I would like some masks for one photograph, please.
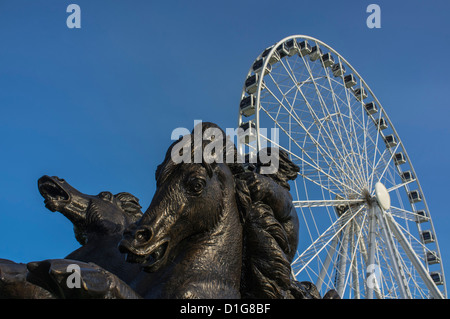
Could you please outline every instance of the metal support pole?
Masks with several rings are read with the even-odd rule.
[[[368,211],[368,219],[369,229],[368,244],[373,247],[372,258],[371,263],[369,263],[369,256],[367,247],[364,240],[359,240],[360,251],[364,261],[364,263],[367,267],[366,281],[367,284],[367,278],[372,275],[372,271],[368,271],[373,267],[368,267],[370,265],[374,265],[375,259],[376,244],[375,240],[376,228],[375,229],[376,223],[376,219],[374,216],[372,224],[372,219],[370,219],[370,208]],[[380,287],[376,286],[371,286],[372,296],[373,299],[373,294],[374,292],[377,299],[383,299],[381,294]],[[356,234],[361,234],[361,229],[358,223],[356,221],[354,224]],[[365,298],[368,299],[368,288],[366,284],[366,293]],[[372,232],[372,238],[369,236]],[[371,232],[372,228],[374,230]]]
[[[351,254],[352,258],[351,264],[352,282],[352,286],[354,293],[354,299],[360,299],[359,281],[358,272],[358,266],[356,257],[356,241],[355,237],[356,231],[356,222],[352,221],[351,225],[350,226],[352,227],[350,239]]]
[[[370,207],[368,212],[369,224],[369,234],[368,251],[369,251],[368,255],[368,259],[366,265],[367,269],[366,278],[366,299],[373,299],[374,285],[367,282],[370,277],[371,279],[373,275],[372,273],[373,265],[375,265],[375,261],[376,239],[376,222],[375,211],[374,207]],[[370,273],[369,271],[370,268]]]
[[[406,238],[403,233],[399,228],[396,222],[390,213],[386,212],[385,215],[391,229],[395,237],[400,244],[410,260],[422,279],[429,290],[432,297],[436,299],[442,299],[444,298],[441,292],[436,285],[427,271],[424,265],[420,261],[417,255],[409,244]]]
[[[320,291],[329,267],[332,259],[335,253],[339,239],[337,235],[333,240],[328,251],[327,252],[327,256],[317,279],[316,286],[318,290],[319,291]]]
[[[380,226],[381,234],[384,239],[392,265],[392,269],[397,282],[401,299],[411,299],[412,297],[408,287],[404,273],[401,267],[398,252],[393,242],[393,239],[390,232],[387,223],[385,222],[384,211],[380,207],[376,205],[375,208],[375,212]]]
[[[350,225],[346,225],[343,235],[342,241],[339,250],[339,260],[337,272],[336,274],[337,278],[336,289],[339,295],[342,299],[343,295],[345,286],[345,279],[347,262],[348,244]]]

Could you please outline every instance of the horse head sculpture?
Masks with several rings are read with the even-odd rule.
[[[173,143],[167,152],[163,163],[158,166],[156,173],[157,189],[149,207],[139,222],[128,228],[120,245],[122,252],[127,253],[127,260],[140,263],[148,273],[152,273],[151,278],[139,287],[151,287],[151,291],[143,292],[138,288],[138,292],[145,297],[180,298],[239,298],[242,252],[242,228],[240,207],[236,195],[235,181],[232,170],[236,169],[235,163],[226,164],[222,161],[229,151],[234,151],[234,144],[227,143],[224,132],[213,123],[203,123],[203,126],[194,128],[193,133],[184,137]],[[194,135],[195,129],[200,129],[204,138],[198,141]],[[176,156],[184,157],[184,161],[177,162]],[[217,148],[212,147],[212,143],[217,143]],[[209,146],[211,153],[205,154]],[[212,161],[208,156],[216,157]]]
[[[95,263],[83,267],[99,273],[95,276],[102,275],[99,269],[104,269],[117,276],[118,280],[114,279],[111,281],[129,283],[141,270],[139,265],[128,263],[118,249],[118,244],[126,227],[135,222],[142,216],[138,199],[130,193],[123,192],[114,195],[109,192],[102,192],[97,195],[87,195],[80,192],[64,180],[58,177],[43,176],[38,181],[38,190],[44,198],[45,207],[54,212],[59,211],[73,223],[75,237],[82,246],[65,257],[66,261],[55,260],[59,266],[74,263]],[[56,278],[48,279],[49,271],[52,267],[52,262],[48,261],[38,262],[33,262],[26,264],[0,259],[0,298],[54,298],[60,295],[61,289],[52,289],[55,285],[48,285]],[[56,269],[55,275],[60,275],[60,269]]]
[[[118,244],[122,238],[123,231],[131,224],[137,221],[142,216],[141,207],[137,198],[129,193],[123,192],[115,195],[105,191],[95,195],[88,195],[80,192],[63,179],[56,177],[43,176],[38,181],[38,190],[45,199],[44,203],[49,210],[60,212],[73,223],[75,236],[78,241],[82,246],[65,257],[69,259],[94,263],[113,273],[126,282],[131,281],[141,269],[137,266],[126,262],[124,257],[117,248]]]

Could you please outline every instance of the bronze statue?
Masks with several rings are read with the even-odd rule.
[[[117,248],[126,227],[135,222],[142,216],[141,207],[137,198],[131,194],[124,192],[114,195],[109,192],[102,192],[97,195],[87,195],[80,192],[63,179],[56,177],[43,176],[38,181],[38,188],[45,201],[45,206],[52,211],[59,211],[73,223],[75,237],[82,246],[65,257],[70,262],[64,262],[67,266],[80,261],[88,263],[93,263],[112,273],[125,282],[130,282],[140,271],[139,265],[128,263]],[[41,286],[46,284],[36,276],[36,272],[44,269],[37,267],[37,263],[29,263],[27,268],[26,264],[0,259],[0,297],[7,298],[45,298],[56,297],[52,293],[38,286],[33,285],[32,282],[38,282]],[[33,270],[34,274],[29,272],[28,269]],[[84,266],[85,271],[90,267]],[[59,267],[64,263],[60,262]]]
[[[173,146],[184,142],[180,139],[170,147],[162,164],[158,166],[156,173],[157,189],[150,205],[139,222],[127,230],[120,245],[121,251],[127,253],[127,261],[141,263],[145,272],[139,275],[135,283],[135,290],[145,298],[240,298],[240,285],[242,254],[242,227],[240,206],[237,199],[239,190],[235,186],[235,181],[232,170],[226,163],[207,163],[203,157],[201,163],[175,163],[171,157]],[[193,139],[189,139],[186,143],[193,157],[196,150]],[[199,147],[204,148],[208,143],[203,142]]]
[[[134,195],[124,192],[115,195],[106,191],[101,192],[97,195],[87,195],[80,192],[64,180],[57,177],[42,176],[38,181],[38,190],[45,199],[45,206],[52,211],[58,211],[72,222],[76,239],[83,246],[64,257],[68,259],[94,263],[113,273],[126,282],[130,282],[140,270],[139,266],[131,264],[125,261],[124,255],[119,252],[117,246],[121,239],[124,231],[128,226],[138,221],[142,216],[141,207],[138,200]]]
[[[321,298],[315,286],[308,282],[298,282],[292,278],[290,265],[295,253],[299,235],[297,214],[292,204],[288,181],[296,178],[298,169],[281,150],[278,154],[279,170],[271,175],[260,174],[260,169],[269,163],[257,162],[253,172],[246,171],[238,158],[235,146],[218,126],[212,123],[201,123],[187,136],[181,138],[170,146],[163,161],[156,170],[156,191],[148,209],[142,214],[138,199],[129,193],[112,194],[105,191],[96,196],[83,195],[62,179],[44,176],[37,183],[48,209],[61,212],[74,224],[75,236],[82,246],[64,259],[47,260],[26,265],[0,259],[0,297],[33,298],[288,298]],[[74,262],[80,267],[82,282],[81,288],[67,287],[67,267]],[[196,128],[204,137],[199,144],[195,138]],[[333,290],[323,298],[340,298]],[[183,161],[174,160],[174,154],[182,157]]]

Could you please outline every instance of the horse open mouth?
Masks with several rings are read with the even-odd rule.
[[[38,188],[40,193],[44,198],[45,207],[54,212],[58,209],[61,204],[69,201],[70,197],[68,193],[52,178],[47,176],[44,176],[38,180]]]
[[[126,258],[127,262],[137,263],[142,264],[143,270],[150,272],[156,271],[164,262],[167,256],[166,255],[169,242],[166,240],[157,246],[151,253],[143,254],[138,253],[134,248],[127,247],[127,254]]]

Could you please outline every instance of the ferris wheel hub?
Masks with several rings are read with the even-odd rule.
[[[378,182],[375,185],[375,196],[377,201],[379,205],[383,210],[387,210],[390,208],[391,202],[390,196],[388,191],[385,186],[382,183]]]

